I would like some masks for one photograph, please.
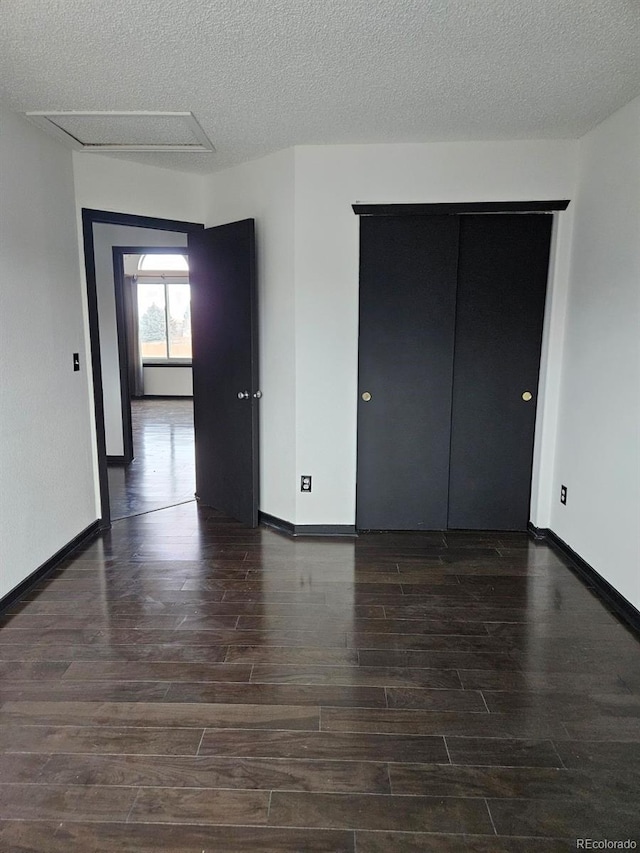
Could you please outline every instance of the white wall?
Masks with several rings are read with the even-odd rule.
[[[0,117],[0,356],[2,367],[0,399],[0,596],[4,596],[97,518],[88,370],[76,228],[72,154],[48,136],[11,113],[2,111]],[[72,372],[72,353],[81,354],[81,371]]]
[[[193,396],[193,389],[192,368],[188,366],[177,366],[165,367],[146,365],[143,368],[143,389],[145,396]]]
[[[265,394],[261,406],[261,510],[298,524],[354,524],[355,516],[358,272],[358,221],[350,206],[356,201],[433,202],[572,198],[575,182],[577,143],[569,141],[299,147],[211,176],[207,190],[206,225],[213,225],[253,216],[257,219],[258,265],[261,305],[261,385]],[[560,213],[555,231],[548,316],[544,347],[543,380],[551,388],[548,397],[542,392],[536,442],[537,472],[531,518],[540,525],[546,523],[552,470],[559,369],[572,212]],[[314,476],[314,492],[302,495],[297,487],[301,473]]]
[[[210,176],[207,189],[206,225],[211,226],[248,218],[256,218],[257,265],[260,323],[260,382],[263,397],[260,403],[260,447],[261,467],[260,509],[279,518],[295,521],[296,476],[295,465],[296,424],[295,419],[295,384],[294,313],[295,297],[293,268],[294,224],[293,198],[294,178],[294,153],[292,149]]]
[[[79,207],[201,223],[203,219],[204,183],[202,176],[154,167],[84,152],[73,152],[73,160],[76,190],[76,200]]]
[[[558,434],[551,523],[551,528],[640,610],[640,97],[610,117],[581,140],[579,184],[575,206],[575,221]],[[567,506],[561,506],[558,500],[561,483],[568,487]]]
[[[123,456],[124,450],[120,372],[116,319],[114,271],[112,250],[114,246],[144,247],[165,246],[181,247],[187,245],[187,235],[183,233],[100,223],[93,225],[96,280],[100,336],[100,344],[105,424],[106,450],[108,456]]]
[[[354,524],[355,513],[358,313],[358,221],[350,206],[356,201],[405,203],[418,202],[503,201],[570,198],[574,197],[577,143],[569,141],[527,141],[517,142],[299,147],[295,153],[295,235],[296,473],[313,475],[313,493],[296,493],[296,524]],[[544,368],[552,379],[558,373],[562,344],[562,316],[572,208],[558,216],[562,224],[556,235],[551,298],[555,322],[547,321]],[[546,400],[543,392],[536,440],[538,460],[552,458],[558,394]],[[551,467],[548,463],[539,470],[534,505],[531,512],[534,523],[543,524],[548,510],[545,500],[551,484]]]

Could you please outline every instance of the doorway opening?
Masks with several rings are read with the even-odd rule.
[[[142,254],[139,250],[141,246],[150,254],[185,253],[187,236],[203,229],[202,224],[94,210],[83,209],[82,214],[94,398],[100,498],[100,523],[102,530],[110,527],[112,515],[110,487],[118,476],[117,469],[108,463],[120,462],[120,475],[124,474],[123,467],[134,459],[134,428],[141,436],[150,435],[149,414],[141,408],[134,418],[131,410],[132,384],[127,349],[126,320],[123,255]],[[177,416],[178,424],[173,434],[174,460],[185,452],[184,421],[190,417],[183,413]],[[129,514],[133,504],[143,505],[146,501],[139,491],[133,500],[125,498],[121,487],[114,517],[120,517],[123,510]],[[179,478],[175,488],[182,494],[190,486]],[[148,445],[149,459],[153,459],[152,440]],[[183,409],[193,405],[190,399],[183,404]],[[106,280],[110,287],[110,292],[101,286]],[[171,465],[172,456],[170,451],[166,454]],[[141,474],[141,483],[149,479]]]
[[[113,247],[113,257],[117,330],[120,367],[120,389],[124,459],[108,459],[109,494],[113,521],[193,500],[195,489],[195,473],[190,293],[188,254],[185,248],[143,247]]]
[[[201,506],[212,507],[228,517],[255,528],[258,522],[259,476],[258,404],[262,394],[258,386],[258,315],[256,275],[255,220],[248,219],[207,228],[200,224],[84,209],[82,213],[96,432],[96,443],[100,496],[100,529],[107,530],[111,523],[108,462],[128,462],[133,456],[133,439],[129,440],[123,425],[128,417],[131,422],[124,334],[117,335],[117,313],[124,327],[122,299],[115,302],[113,248],[148,246],[172,248],[181,236],[183,250],[188,248],[192,304],[194,436],[196,490]],[[98,280],[107,265],[108,298],[101,303]],[[171,309],[165,308],[165,325],[171,326]],[[108,240],[115,235],[101,232],[116,229],[118,239]],[[108,360],[104,357],[110,348],[116,357]],[[170,337],[166,343],[168,351],[172,345]],[[111,437],[118,443],[110,447]]]
[[[193,397],[191,322],[191,294],[187,248],[129,247],[113,246],[113,284],[108,279],[100,283],[103,301],[115,299],[115,332],[118,346],[110,349],[102,346],[103,374],[114,385],[117,378],[120,387],[104,395],[107,451],[107,462],[128,464],[133,460],[134,452],[132,437],[131,400],[146,397]],[[109,336],[109,317],[101,322],[101,334]],[[165,269],[179,261],[183,264],[180,270]]]

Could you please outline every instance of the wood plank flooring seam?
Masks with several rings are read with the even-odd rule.
[[[498,834],[491,812],[488,799],[485,796],[484,801],[493,829],[495,835],[499,835]]]
[[[491,713],[491,712],[487,703],[486,699],[482,690],[479,691],[485,706],[487,713]]]

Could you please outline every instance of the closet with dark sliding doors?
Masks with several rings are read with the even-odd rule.
[[[548,268],[552,216],[528,213],[453,214],[435,215],[377,215],[360,217],[359,393],[357,472],[357,527],[362,530],[424,530],[457,529],[526,530],[528,524],[537,390]]]

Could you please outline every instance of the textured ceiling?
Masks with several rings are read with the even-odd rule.
[[[111,155],[186,171],[209,172],[296,144],[348,143],[578,137],[640,92],[640,5],[638,0],[214,0],[2,0],[0,43],[0,100],[14,110],[155,110],[192,111],[217,149],[216,153],[160,153]]]

